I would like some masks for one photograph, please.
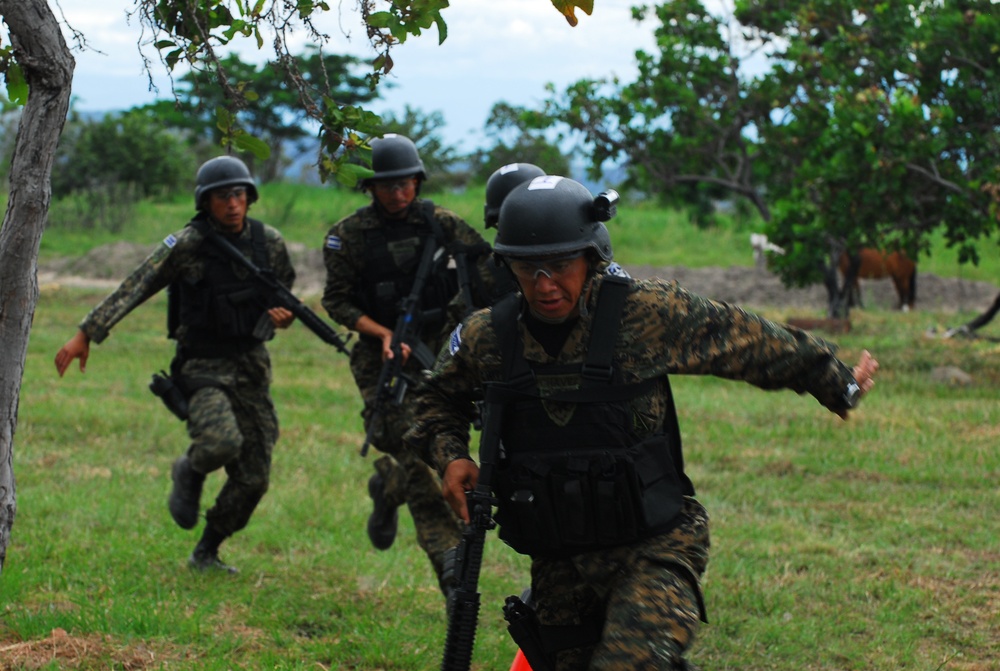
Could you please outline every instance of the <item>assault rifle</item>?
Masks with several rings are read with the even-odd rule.
[[[449,621],[441,669],[445,671],[468,671],[471,665],[480,605],[480,596],[478,584],[484,551],[486,533],[496,526],[492,513],[496,500],[492,495],[491,486],[493,463],[500,450],[500,430],[503,404],[490,401],[487,387],[487,399],[483,411],[484,418],[480,444],[480,469],[476,487],[471,491],[465,493],[471,521],[463,529],[461,541],[457,547],[455,567],[456,583],[448,603]]]
[[[231,243],[210,228],[206,233],[209,240],[235,261],[240,264],[250,272],[254,280],[263,287],[268,298],[276,305],[289,310],[311,331],[324,342],[332,346],[345,355],[351,354],[346,346],[347,342],[339,335],[320,317],[275,279],[272,272],[260,269]]]
[[[367,455],[373,434],[387,403],[400,406],[409,387],[414,381],[403,370],[402,344],[408,344],[412,354],[425,369],[433,368],[436,355],[419,339],[424,316],[421,297],[436,260],[443,248],[439,249],[434,236],[429,236],[424,247],[411,292],[402,302],[390,344],[391,357],[385,360],[378,379],[367,431],[361,450],[361,456]]]

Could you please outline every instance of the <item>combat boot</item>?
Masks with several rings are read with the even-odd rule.
[[[206,475],[194,471],[187,456],[182,456],[175,461],[172,468],[173,487],[168,500],[168,505],[171,515],[176,523],[183,529],[191,529],[195,527],[198,521],[198,515],[202,488]]]
[[[397,534],[398,526],[398,505],[394,505],[388,501],[385,495],[385,479],[381,473],[377,472],[370,479],[368,485],[369,494],[373,501],[374,505],[373,511],[369,517],[367,524],[367,532],[374,547],[380,550],[385,550],[391,547]]]
[[[210,551],[197,547],[189,558],[188,562],[190,569],[200,572],[210,572],[215,571],[227,573],[233,575],[238,574],[238,569],[233,566],[225,564],[219,557],[217,551]]]

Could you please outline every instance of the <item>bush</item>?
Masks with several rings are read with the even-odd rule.
[[[97,121],[87,121],[77,118],[69,120],[58,150],[52,176],[53,195],[58,198],[77,192],[105,193],[118,191],[121,196],[130,191],[140,198],[174,193],[189,186],[197,168],[197,159],[185,139],[176,132],[166,130],[154,119],[135,110],[119,114],[110,114]],[[125,191],[118,190],[125,185],[133,185]]]

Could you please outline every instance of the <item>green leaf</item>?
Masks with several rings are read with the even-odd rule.
[[[226,37],[226,39],[231,41],[236,33],[244,33],[244,29],[247,25],[245,21],[241,20],[235,20],[223,33]]]
[[[439,45],[443,43],[446,40],[448,33],[447,25],[439,13],[437,13],[435,22],[437,26],[439,35]]]
[[[165,63],[170,70],[172,70],[185,54],[185,50],[182,48],[178,48],[167,54],[164,58]]]
[[[5,75],[7,92],[7,96],[10,102],[16,105],[23,106],[27,102],[29,90],[28,86],[24,78],[22,68],[16,63],[11,61],[8,65]]]
[[[390,12],[380,11],[369,15],[367,23],[370,27],[377,28],[385,28],[397,22],[395,17]]]
[[[374,171],[370,168],[353,163],[345,163],[339,167],[338,172],[342,174],[352,176],[355,183],[359,180],[369,178],[374,175]]]
[[[553,5],[559,12],[563,14],[571,26],[577,26],[578,20],[575,14],[575,8],[579,8],[589,16],[593,11],[594,0],[551,0]]]
[[[234,138],[234,143],[240,150],[249,152],[255,156],[258,160],[265,160],[270,157],[271,151],[269,146],[261,140],[245,132],[238,132]]]

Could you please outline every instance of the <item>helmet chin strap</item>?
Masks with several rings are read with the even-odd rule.
[[[592,265],[588,269],[588,275],[585,283],[581,291],[578,301],[578,311],[579,315],[584,317],[590,315],[586,305],[586,301],[588,297],[596,274]]]

